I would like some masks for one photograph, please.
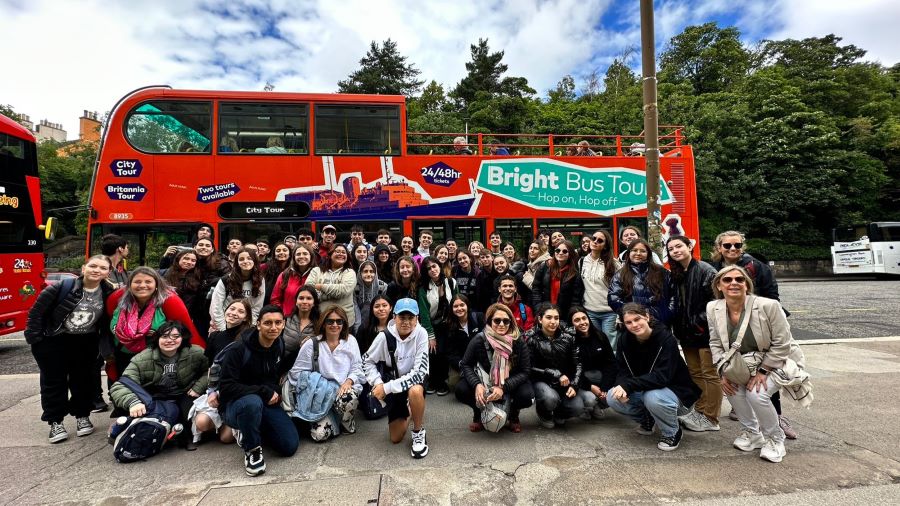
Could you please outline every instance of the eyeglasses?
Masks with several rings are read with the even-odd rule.
[[[564,249],[558,248],[553,251],[557,254],[567,254],[570,252],[566,249]]]
[[[732,277],[726,276],[721,278],[722,282],[726,284],[730,284],[733,282],[735,282],[739,284],[744,284],[746,280],[743,276],[738,276]]]
[[[336,325],[341,326],[345,323],[343,319],[325,319],[324,322],[327,325]]]
[[[160,341],[166,340],[167,341],[177,341],[183,338],[180,334],[167,334],[160,337]]]
[[[596,236],[591,238],[591,240],[595,243],[601,244],[605,243],[605,239],[601,236]]]
[[[499,325],[508,326],[511,324],[511,320],[507,318],[494,318],[491,320],[494,325]]]
[[[736,249],[742,249],[744,243],[740,242],[736,242],[738,243],[724,243],[721,245],[724,249],[728,250],[732,249],[732,247]]]

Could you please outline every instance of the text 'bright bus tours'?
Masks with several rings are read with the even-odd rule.
[[[214,225],[218,246],[233,238],[281,238],[302,228],[320,230],[326,223],[337,227],[339,241],[347,242],[352,224],[362,225],[368,238],[381,228],[389,230],[396,245],[402,236],[430,230],[436,243],[454,239],[462,243],[485,239],[492,229],[521,248],[542,228],[560,230],[571,239],[604,227],[614,233],[628,225],[647,230],[644,160],[636,136],[584,136],[541,134],[473,134],[454,147],[453,139],[463,134],[407,132],[404,96],[174,90],[156,85],[127,94],[112,110],[103,139],[91,189],[88,250],[98,252],[100,236],[112,232],[127,239],[140,264],[155,265],[168,245],[190,242],[199,222]],[[677,127],[661,128],[661,194],[663,234],[699,237],[693,152]],[[595,156],[579,156],[572,144],[586,140]]]
[[[24,330],[28,311],[42,287],[45,279],[43,249],[44,229],[53,230],[42,225],[42,213],[35,138],[29,131],[11,119],[0,115],[0,335]]]

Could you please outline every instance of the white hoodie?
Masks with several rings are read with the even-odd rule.
[[[376,336],[370,348],[363,356],[363,369],[368,382],[373,387],[383,382],[385,394],[399,393],[407,391],[416,384],[423,384],[429,370],[428,333],[418,322],[410,335],[401,340],[398,336],[395,323],[392,319],[388,324],[387,328]],[[396,347],[397,367],[400,377],[385,383],[379,374],[376,364],[382,361],[391,368],[393,361],[390,356],[384,332],[390,332],[396,339],[397,343]]]

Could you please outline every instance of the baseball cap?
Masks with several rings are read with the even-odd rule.
[[[394,313],[399,315],[404,312],[407,312],[417,316],[419,315],[419,310],[418,303],[414,300],[410,298],[403,298],[398,300],[394,307]]]
[[[332,225],[326,225],[322,228],[322,232],[329,230],[336,231],[336,228]]]
[[[295,235],[287,235],[284,239],[284,241],[289,241],[289,240],[293,241],[297,241],[297,239]]]

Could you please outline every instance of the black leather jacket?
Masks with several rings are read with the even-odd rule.
[[[45,288],[39,295],[29,312],[24,333],[27,344],[34,344],[45,338],[63,333],[65,320],[81,300],[84,295],[82,282],[84,278],[80,277],[71,286],[71,290],[56,304],[60,289],[65,283],[61,281]],[[104,280],[100,285],[104,306],[108,298],[116,289],[109,280]],[[104,309],[98,328],[101,334],[109,333],[109,320]]]
[[[535,381],[542,381],[562,390],[569,388],[559,386],[559,379],[563,374],[569,378],[571,386],[577,389],[582,375],[582,365],[574,334],[570,329],[561,326],[552,340],[544,335],[539,326],[536,325],[526,333],[526,340],[531,356],[531,378]]]
[[[672,328],[674,334],[683,347],[700,348],[709,348],[709,331],[706,312],[706,306],[708,302],[714,299],[712,288],[712,281],[717,271],[708,263],[692,259],[686,271],[679,280],[672,276],[675,299],[675,315]]]

